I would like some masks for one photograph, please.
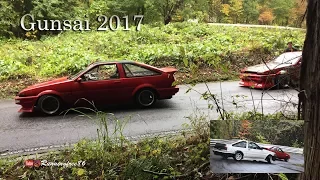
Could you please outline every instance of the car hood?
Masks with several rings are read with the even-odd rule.
[[[260,64],[248,67],[242,70],[242,72],[249,72],[262,73],[266,72],[270,70],[274,70],[290,66],[293,64],[282,64],[271,62],[268,63],[264,64],[265,63],[261,64]]]
[[[54,84],[66,82],[68,81],[68,77],[61,77],[63,78],[59,78],[44,82],[36,84],[33,85],[26,88],[26,90],[34,89],[37,88],[46,86],[50,85],[54,85]]]

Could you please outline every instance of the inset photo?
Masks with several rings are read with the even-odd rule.
[[[303,153],[304,131],[304,120],[212,120],[210,124],[210,167],[213,173],[300,173],[304,172],[304,157]]]

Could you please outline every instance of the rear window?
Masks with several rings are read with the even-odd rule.
[[[247,143],[245,141],[241,141],[241,142],[236,143],[231,146],[235,146],[234,147],[246,148]]]
[[[151,70],[147,68],[132,64],[123,64],[124,69],[126,77],[138,77],[151,76],[160,75],[161,73]]]

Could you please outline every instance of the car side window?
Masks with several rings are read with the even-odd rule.
[[[251,149],[260,149],[258,145],[252,142],[251,142],[248,144],[248,148]]]
[[[126,63],[128,64],[123,64],[124,69],[126,77],[138,77],[149,76],[160,75],[160,73],[143,67],[137,65]]]
[[[242,141],[237,143],[236,143],[231,146],[235,146],[234,147],[246,148],[246,144],[248,144],[244,141]]]
[[[118,69],[116,65],[117,64],[107,64],[105,65],[100,65],[95,67],[83,75],[85,81],[97,81],[102,80],[115,79],[119,78],[119,74]]]

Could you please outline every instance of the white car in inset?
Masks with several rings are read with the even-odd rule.
[[[258,160],[264,160],[268,162],[269,163],[271,163],[271,160],[275,161],[275,153],[267,150],[266,149],[261,147],[254,142],[249,141],[245,140],[240,140],[238,141],[230,144],[216,143],[213,148],[213,151],[215,155],[219,155],[225,158],[232,157],[233,157],[234,160],[239,161],[243,159]]]

